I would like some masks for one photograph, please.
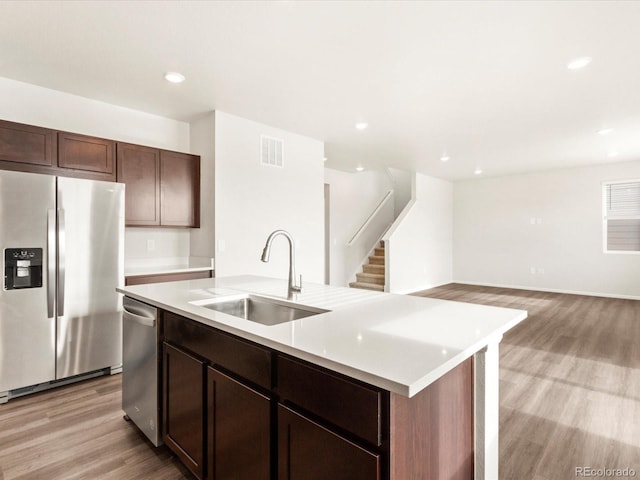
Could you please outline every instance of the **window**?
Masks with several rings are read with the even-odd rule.
[[[604,230],[605,252],[635,252],[640,253],[640,180],[631,181],[604,183],[603,188],[604,210]]]

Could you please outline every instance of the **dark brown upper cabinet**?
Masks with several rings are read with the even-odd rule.
[[[167,151],[136,145],[117,143],[117,181],[126,184],[125,219],[127,226],[199,227],[200,181],[200,157],[193,155]]]
[[[115,165],[115,142],[110,140],[64,132],[28,125],[5,121],[0,121],[0,168],[14,170],[108,181],[115,181],[116,176]]]
[[[183,153],[160,151],[160,160],[161,225],[177,227],[199,227],[200,187],[200,157]]]
[[[130,226],[160,226],[160,153],[158,149],[136,145],[121,143],[117,143],[117,181],[125,184],[125,225]]]
[[[145,146],[118,142],[112,140],[0,120],[0,169],[126,183],[125,226],[196,228],[200,227],[200,156],[169,151]]]
[[[44,128],[0,120],[0,162],[3,168],[12,169],[21,169],[19,165],[10,165],[16,163],[43,167],[51,167],[56,165],[57,144],[56,131]],[[5,162],[11,162],[7,165]]]
[[[110,140],[64,132],[58,132],[58,166],[61,168],[91,172],[104,175],[104,180],[111,181],[116,181],[116,161],[115,142]]]

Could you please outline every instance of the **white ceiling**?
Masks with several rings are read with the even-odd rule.
[[[361,163],[366,169],[390,165],[452,180],[470,178],[478,166],[489,176],[569,166],[640,159],[640,2],[599,1],[403,2],[324,1],[320,2],[90,1],[0,1],[0,76],[39,85],[184,121],[216,109],[325,141],[329,167],[351,170]],[[576,72],[565,68],[570,59],[584,55],[594,58],[589,66]],[[166,71],[181,71],[188,79],[181,85],[169,85],[162,77]],[[369,128],[360,132],[353,127],[357,121],[369,122]],[[605,136],[595,133],[606,126],[615,131]],[[439,161],[444,152],[451,158],[446,164]],[[614,159],[607,156],[613,149],[619,153]]]

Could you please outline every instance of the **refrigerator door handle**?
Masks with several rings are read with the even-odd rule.
[[[58,209],[58,296],[57,301],[58,316],[64,316],[65,283],[65,251],[66,241],[65,218],[65,214],[64,209]]]
[[[54,318],[54,312],[55,287],[56,283],[55,279],[56,271],[56,213],[54,209],[49,209],[47,212],[47,312],[48,318]]]

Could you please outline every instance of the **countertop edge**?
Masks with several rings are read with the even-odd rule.
[[[183,273],[202,272],[211,271],[215,270],[210,266],[205,267],[181,267],[144,271],[141,270],[137,271],[125,271],[124,276],[127,277],[139,277],[159,275],[164,275],[178,273]]]

